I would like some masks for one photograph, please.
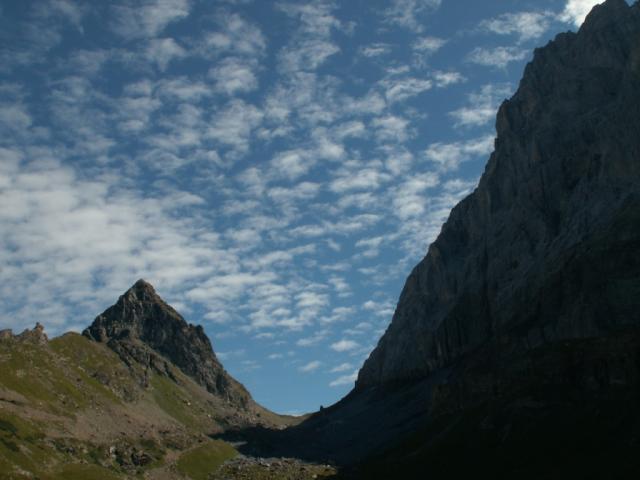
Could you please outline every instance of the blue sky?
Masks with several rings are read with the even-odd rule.
[[[144,278],[191,323],[203,324],[226,368],[250,389],[257,401],[279,412],[305,412],[336,401],[351,389],[356,372],[389,323],[405,277],[425,253],[453,205],[473,189],[493,148],[495,112],[501,101],[511,95],[533,50],[561,31],[577,29],[594,0],[477,0],[223,1],[171,0],[93,2],[51,0],[0,2],[0,327],[20,330],[42,321],[50,335],[84,328],[138,278]]]

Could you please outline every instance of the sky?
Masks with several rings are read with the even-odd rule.
[[[192,324],[202,324],[226,369],[246,386],[258,402],[277,412],[298,414],[334,403],[351,389],[357,372],[390,321],[405,278],[425,254],[454,205],[473,190],[493,148],[495,114],[500,103],[513,93],[535,47],[544,45],[559,32],[578,29],[594,0],[374,0],[312,1],[221,0],[21,1],[1,0],[0,5],[0,327],[20,331],[41,321],[51,336],[85,328],[139,278],[144,278]]]

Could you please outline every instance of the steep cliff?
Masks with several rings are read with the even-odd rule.
[[[423,378],[477,350],[499,344],[501,351],[523,352],[560,341],[604,336],[640,326],[640,2],[630,6],[622,0],[608,0],[593,10],[577,34],[565,33],[535,52],[533,61],[527,66],[516,94],[502,105],[497,116],[495,149],[475,191],[455,207],[427,254],[408,277],[389,327],[359,373],[355,389]]]
[[[194,326],[186,322],[181,315],[159,297],[152,286],[143,280],[139,280],[110,307],[95,319],[91,326],[84,331],[83,335],[93,340],[104,343],[121,357],[123,361],[137,372],[142,365],[142,371],[138,373],[139,381],[145,384],[150,370],[171,377],[171,372],[167,360],[210,392],[240,407],[247,407],[254,403],[247,390],[227,373],[216,357],[209,340],[201,326]]]

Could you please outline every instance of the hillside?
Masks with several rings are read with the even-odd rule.
[[[119,302],[96,320],[88,332],[95,331],[98,324],[111,334],[123,326],[134,327],[133,319],[155,322],[154,332],[161,334],[160,325],[173,332],[163,345],[173,344],[175,354],[180,350],[178,331],[197,335],[203,350],[213,364],[199,363],[195,372],[172,362],[172,354],[151,341],[132,332],[104,344],[72,332],[49,341],[41,324],[18,335],[5,330],[0,335],[0,478],[82,479],[149,478],[203,478],[196,468],[204,468],[207,472],[226,459],[238,455],[231,445],[209,438],[227,428],[261,424],[276,428],[290,423],[295,419],[275,415],[255,403],[242,386],[228,375],[216,359],[209,341],[199,328],[190,326],[144,282],[138,282],[120,298]],[[224,378],[217,384],[226,386],[225,391],[211,390],[206,378]],[[190,341],[184,346],[197,353],[196,344]],[[133,311],[150,315],[129,316]]]

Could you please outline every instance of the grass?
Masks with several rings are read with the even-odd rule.
[[[0,471],[5,472],[11,471],[15,465],[21,469],[32,472],[44,467],[56,459],[56,452],[43,441],[45,436],[38,425],[25,420],[4,410],[0,410]]]
[[[122,478],[121,476],[117,475],[110,470],[106,468],[95,465],[79,464],[72,464],[63,466],[49,477],[43,477],[49,480],[118,480]]]
[[[191,404],[191,399],[187,397],[182,389],[174,382],[170,379],[166,377],[154,374],[151,380],[151,385],[153,389],[152,394],[153,398],[161,409],[184,425],[193,428],[199,428],[201,425],[201,419],[194,412],[195,405]]]
[[[215,471],[218,468],[227,460],[232,458],[237,455],[237,451],[228,443],[221,441],[215,440],[210,441],[187,452],[180,457],[176,465],[178,471],[193,480],[206,480],[211,472]]]

